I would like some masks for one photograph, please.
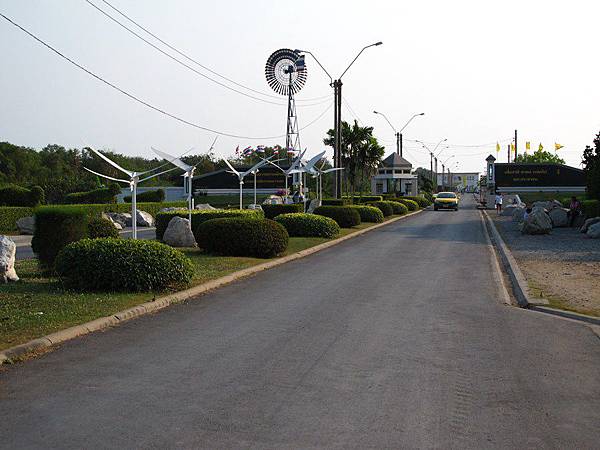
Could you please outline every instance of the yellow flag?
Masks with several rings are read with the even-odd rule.
[[[511,143],[511,153],[514,153],[515,151],[515,144],[513,143]]]
[[[555,144],[555,151],[556,151],[564,147],[563,145],[556,143]]]
[[[539,152],[543,151],[543,146],[541,142],[540,143],[538,149],[538,151],[541,151]]]
[[[497,153],[501,152],[500,151],[500,146],[498,142],[497,141],[496,148]]]
[[[529,141],[526,141],[526,150],[530,150],[531,149],[531,145]]]

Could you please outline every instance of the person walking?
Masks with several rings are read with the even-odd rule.
[[[569,219],[569,227],[573,227],[575,221],[578,216],[581,215],[582,211],[582,207],[581,202],[575,197],[577,196],[572,196],[571,198],[571,202],[570,202],[568,215]]]
[[[498,214],[501,214],[502,211],[503,197],[501,193],[497,191],[495,197],[495,204],[496,210]]]

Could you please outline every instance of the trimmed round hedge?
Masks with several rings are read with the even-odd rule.
[[[244,256],[264,258],[271,258],[284,252],[288,248],[289,236],[283,225],[269,219],[243,218],[236,217],[234,218],[219,218],[206,221],[198,225],[193,231],[198,246],[208,252],[231,256]]]
[[[45,202],[45,194],[43,189],[39,186],[34,186],[30,189],[15,185],[7,185],[0,188],[0,206],[29,207],[34,207]]]
[[[194,273],[194,267],[191,261],[180,251],[155,241],[124,239],[101,238],[99,239],[84,239],[67,245],[56,258],[56,272],[64,283],[69,287],[77,290],[106,291],[160,291],[170,288],[175,289],[188,285]]]
[[[376,223],[380,223],[384,221],[384,217],[382,212],[379,208],[372,206],[361,205],[352,206],[359,212],[361,222]]]
[[[98,217],[90,220],[88,224],[88,237],[93,239],[96,238],[119,238],[119,233],[117,229],[110,220],[102,217]]]
[[[278,215],[274,220],[286,228],[289,236],[306,237],[314,237],[333,238],[339,234],[340,228],[338,224],[331,218],[319,215],[303,213],[290,213]]]
[[[404,205],[408,210],[409,211],[414,211],[419,210],[420,206],[416,201],[408,199],[402,198],[397,198],[395,201]]]
[[[405,196],[401,198],[405,199],[412,200],[418,203],[418,204],[421,208],[425,208],[431,204],[425,197],[421,196]]]
[[[371,206],[378,208],[382,213],[384,217],[388,217],[392,215],[393,213],[393,206],[387,201],[377,201],[379,202],[375,202],[368,204]]]
[[[298,213],[302,212],[303,208],[303,203],[298,203],[296,204],[277,204],[273,205],[267,204],[261,205],[264,215],[268,219],[273,219],[281,214],[294,213]]]
[[[314,214],[331,218],[336,221],[339,226],[343,228],[350,228],[359,225],[361,222],[360,214],[353,206],[321,206],[314,209]]]
[[[407,206],[400,202],[396,201],[389,201],[387,202],[391,204],[393,210],[393,214],[396,215],[403,215],[408,213],[408,209]]]

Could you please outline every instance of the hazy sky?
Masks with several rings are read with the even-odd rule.
[[[600,3],[591,1],[393,1],[258,1],[108,0],[152,32],[211,69],[253,89],[275,96],[264,80],[264,65],[270,53],[281,47],[310,49],[334,77],[338,76],[364,45],[383,40],[384,45],[367,50],[344,77],[343,96],[364,125],[373,125],[388,154],[395,149],[393,130],[373,109],[384,112],[399,129],[413,113],[425,112],[426,116],[415,119],[404,132],[406,138],[434,142],[446,137],[452,147],[444,151],[440,160],[455,154],[461,170],[484,171],[484,158],[495,151],[496,140],[503,144],[499,161],[506,161],[506,145],[518,128],[521,152],[527,140],[553,151],[555,141],[566,147],[558,152],[572,165],[579,165],[582,151],[600,129],[600,64],[597,32]],[[0,17],[0,52],[2,56],[0,118],[0,140],[40,148],[51,142],[75,148],[88,144],[129,154],[152,156],[150,145],[178,154],[194,146],[199,152],[207,149],[215,135],[184,125],[136,103],[67,63]],[[119,27],[83,0],[1,0],[0,11],[87,68],[146,101],[196,124],[245,137],[285,135],[286,107],[258,101],[230,91],[187,70]],[[328,78],[311,58],[307,57],[308,81],[297,98],[305,106],[298,109],[300,127],[322,117],[300,133],[302,145],[310,155],[324,149],[322,138],[333,122],[333,108],[324,113],[331,102],[301,100],[332,94]],[[232,155],[236,146],[285,144],[285,138],[256,140],[220,137],[216,146],[217,155]],[[428,153],[413,142],[405,141],[405,157],[416,165],[429,165]],[[116,16],[101,0],[89,0]],[[353,120],[353,116],[345,106],[342,119]],[[274,103],[280,100],[245,91]],[[217,78],[196,65],[195,69]]]

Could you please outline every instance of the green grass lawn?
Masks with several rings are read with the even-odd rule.
[[[50,333],[99,318],[151,300],[166,293],[133,293],[75,292],[64,289],[59,279],[45,277],[38,269],[36,260],[23,260],[16,263],[16,269],[21,281],[0,286],[0,350],[17,345]],[[212,256],[197,249],[184,250],[194,263],[196,272],[191,285],[197,285],[267,261],[257,258]],[[329,240],[324,238],[303,238],[295,237],[290,239],[286,255],[309,248]],[[344,236],[374,225],[364,223],[352,229],[342,229],[340,236]]]

